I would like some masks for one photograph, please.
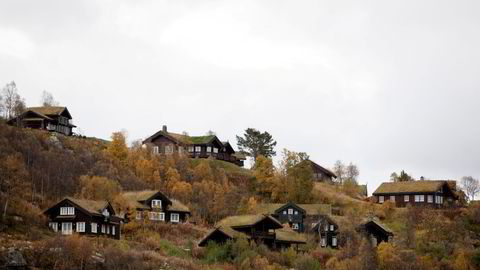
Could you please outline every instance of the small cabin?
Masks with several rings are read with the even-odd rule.
[[[392,231],[386,226],[375,219],[365,219],[362,223],[357,229],[357,231],[359,231],[363,233],[366,237],[372,241],[372,245],[374,246],[378,246],[381,242],[390,242],[394,235]]]
[[[325,247],[338,248],[338,239],[337,237],[339,226],[330,215],[321,215],[316,223],[313,223],[310,232],[321,247]]]
[[[123,220],[122,218],[116,215],[115,211],[110,203],[106,201],[102,201],[79,199],[67,197],[43,212],[49,220],[48,225],[54,232],[58,232],[64,235],[71,235],[75,233],[82,235],[97,236],[103,236],[116,239],[120,239],[121,232],[120,229],[120,225]]]
[[[41,107],[30,107],[25,110],[22,114],[14,118],[10,119],[7,123],[11,125],[20,127],[45,130],[62,134],[68,136],[73,134],[72,130],[76,127],[72,122],[72,117],[70,113],[66,107],[50,106],[45,106]]]
[[[181,223],[186,222],[191,214],[189,208],[179,201],[174,199],[169,198],[159,191],[153,190],[143,190],[145,191],[130,192],[126,192],[121,195],[127,202],[129,208],[127,211],[134,213],[134,217],[126,217],[127,222],[133,219],[139,221],[147,220],[157,222]]]
[[[379,204],[382,204],[388,201],[395,204],[398,207],[406,207],[408,203],[413,206],[423,206],[435,208],[439,208],[450,204],[451,205],[455,203],[458,199],[458,197],[452,188],[452,184],[448,181],[440,180],[419,180],[417,181],[393,182],[383,182],[373,193],[374,201]]]
[[[334,177],[336,179],[337,177],[333,172],[318,164],[310,160],[305,160],[301,162],[296,166],[301,166],[305,164],[306,162],[309,167],[310,165],[313,175],[313,177],[314,181],[321,182],[326,182],[330,183],[333,182]]]

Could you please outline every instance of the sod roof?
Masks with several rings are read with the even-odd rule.
[[[122,195],[125,199],[139,201],[145,201],[147,200],[157,193],[159,191],[151,190],[144,190],[142,191],[138,191],[124,192]]]
[[[107,201],[101,200],[95,200],[79,199],[71,197],[67,197],[67,199],[71,201],[86,210],[91,213],[100,214],[101,214],[103,210],[107,207],[109,203]]]
[[[291,230],[285,229],[280,229],[275,231],[276,235],[275,241],[291,242],[301,244],[306,244],[307,240],[305,234],[301,234]]]
[[[168,209],[169,211],[186,212],[190,212],[189,208],[179,201],[175,199],[171,199],[172,203],[172,204]]]
[[[325,174],[330,177],[337,178],[337,176],[331,171],[310,160],[305,160],[300,163],[305,162],[309,162],[313,170],[315,171],[315,170],[323,172]]]
[[[381,223],[378,219],[374,218],[367,218],[363,220],[363,224],[365,225],[369,223],[372,223],[376,225],[389,234],[393,234],[392,230],[385,225],[386,224]]]
[[[306,211],[306,215],[310,216],[322,214],[331,214],[331,205],[329,204],[295,204],[299,207],[305,210]],[[276,210],[286,205],[285,203],[279,204],[281,203],[272,203],[268,204],[257,204],[255,211],[256,214],[274,214]]]
[[[418,181],[394,182],[385,182],[380,185],[373,193],[373,195],[384,194],[389,194],[393,193],[397,194],[406,193],[414,193],[431,192],[435,192],[439,190],[443,185],[447,184],[447,181],[439,180],[431,181],[433,180],[420,180]]]
[[[258,223],[262,221],[267,219],[268,220],[274,224],[279,228],[283,227],[281,223],[277,220],[271,216],[267,215],[258,214],[254,215],[244,215],[230,216],[225,218],[218,222],[218,225],[222,227],[240,227],[253,226]]]
[[[59,115],[63,113],[66,109],[66,107],[56,106],[45,106],[41,107],[30,107],[25,110],[29,111],[29,110],[40,114],[47,115]]]

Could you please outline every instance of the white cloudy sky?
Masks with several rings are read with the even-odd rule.
[[[269,131],[278,142],[278,152],[283,148],[306,152],[318,163],[330,167],[338,159],[357,164],[361,170],[360,182],[368,183],[370,193],[394,171],[403,169],[417,177],[423,176],[433,179],[457,179],[464,175],[480,176],[480,75],[480,1],[318,1],[197,1],[124,1],[114,0],[92,1],[43,1],[1,0],[0,5],[0,85],[14,80],[28,105],[38,105],[42,90],[48,90],[71,111],[75,122],[86,135],[107,138],[114,131],[127,129],[130,140],[147,137],[167,123],[170,131],[187,131],[193,136],[213,129],[221,138],[232,141],[248,127]]]

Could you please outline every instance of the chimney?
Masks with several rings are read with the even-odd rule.
[[[163,125],[162,130],[163,132],[167,132],[167,126],[165,125]]]

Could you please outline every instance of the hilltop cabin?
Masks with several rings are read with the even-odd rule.
[[[312,228],[312,224],[317,223],[320,217],[324,215],[330,215],[332,210],[330,204],[297,204],[290,202],[285,204],[258,204],[255,212],[258,214],[264,214],[271,215],[278,220],[281,224],[288,224],[291,229],[297,232],[308,232]]]
[[[161,131],[159,131],[143,141],[143,145],[150,148],[153,154],[163,154],[167,155],[175,153],[186,154],[191,158],[212,158],[229,162],[240,166],[244,166],[245,155],[235,152],[229,142],[222,142],[215,135],[199,136],[190,136],[183,134],[172,133],[167,131],[167,126],[164,125]]]
[[[262,243],[273,250],[280,250],[287,249],[296,244],[297,251],[299,245],[306,244],[306,240],[303,235],[283,227],[279,221],[270,215],[241,215],[239,216],[231,216],[224,219],[219,222],[216,227],[212,230],[199,242],[198,246],[204,247],[210,242],[215,242],[221,244],[225,243],[228,240],[234,240],[243,238],[249,241],[253,241],[257,243]]]
[[[331,171],[327,169],[312,161],[307,159],[303,161],[296,165],[297,166],[301,166],[305,164],[303,163],[308,163],[308,164],[311,168],[313,173],[313,177],[314,181],[332,183],[334,178],[338,177]]]
[[[96,236],[105,236],[110,238],[119,239],[121,234],[120,225],[123,220],[121,217],[116,216],[115,212],[111,204],[106,201],[99,201],[78,199],[67,197],[43,212],[49,220],[48,226],[55,232],[61,232],[62,235],[72,235],[73,233],[77,233],[81,235]]]
[[[338,223],[329,215],[321,215],[319,218],[317,223],[313,223],[310,230],[316,242],[319,243],[321,247],[325,247],[338,248],[338,240],[337,236],[339,227]]]
[[[7,123],[14,126],[28,128],[45,130],[62,134],[67,136],[71,136],[73,134],[72,131],[76,126],[72,124],[72,117],[67,108],[66,107],[50,106],[45,106],[43,107],[31,107],[27,108],[25,112],[18,116],[9,120]]]
[[[191,214],[189,208],[177,200],[169,198],[159,191],[151,190],[143,190],[145,191],[131,192],[126,192],[121,195],[123,199],[127,202],[128,207],[127,212],[132,213],[133,217],[126,216],[125,219],[127,223],[132,219],[139,221],[150,220],[148,221],[159,222],[182,223],[186,222]]]
[[[393,202],[396,207],[405,207],[409,204],[416,206],[424,206],[438,208],[446,205],[447,203],[451,205],[457,201],[458,197],[455,192],[453,183],[449,183],[449,181],[439,180],[420,180],[418,181],[392,182],[383,182],[373,193],[374,199],[377,203],[381,204],[387,201]]]
[[[365,219],[359,227],[357,227],[357,231],[362,232],[367,238],[371,240],[372,246],[377,246],[382,242],[390,242],[394,235],[392,231],[387,227],[386,226],[375,219]]]

